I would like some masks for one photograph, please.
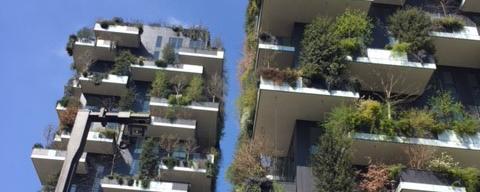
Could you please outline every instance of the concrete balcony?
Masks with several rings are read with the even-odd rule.
[[[44,184],[49,180],[49,178],[57,176],[60,172],[62,168],[66,155],[66,151],[62,151],[58,150],[50,149],[34,148],[30,157],[31,157],[33,163],[36,170],[41,183]],[[81,174],[86,174],[87,172],[86,157],[86,153],[83,153],[82,157],[80,158],[79,163],[77,167],[76,173]]]
[[[98,60],[105,61],[114,61],[117,51],[115,43],[111,41],[102,39],[97,39],[94,41],[84,41],[80,40],[75,42],[73,49],[73,55],[74,61],[76,66],[84,68],[89,64],[94,62]]]
[[[101,80],[100,84],[96,84],[93,79],[93,75],[86,77],[83,76],[79,77],[80,86],[83,93],[92,94],[104,95],[109,96],[120,96],[127,90],[128,76],[121,76],[110,74],[108,74],[107,78]]]
[[[402,6],[404,5],[406,0],[373,0],[373,3],[385,4],[394,5]]]
[[[111,25],[107,28],[102,28],[100,24],[96,23],[94,27],[94,30],[96,37],[109,40],[116,42],[119,46],[126,47],[138,48],[141,43],[140,36],[140,32],[139,28],[135,26],[119,25]]]
[[[452,131],[446,131],[439,135],[437,139],[418,138],[396,137],[389,137],[385,135],[381,135],[365,133],[356,133],[354,136],[353,147],[354,153],[353,164],[368,165],[370,157],[374,162],[378,160],[388,164],[401,163],[406,164],[408,160],[404,152],[404,151],[410,147],[417,147],[422,146],[434,150],[438,153],[445,152],[451,155],[462,166],[470,166],[480,168],[480,146],[480,133],[474,136],[469,136],[461,137]]]
[[[85,145],[84,151],[89,153],[106,154],[113,154],[114,148],[114,142],[113,138],[108,138],[101,133],[102,132],[94,131],[90,131],[88,134]],[[61,148],[66,149],[68,143],[71,137],[70,133],[65,132],[59,135],[56,135],[55,140],[56,144]]]
[[[144,192],[188,192],[190,187],[189,184],[169,182],[157,181],[150,181],[149,187],[147,188],[143,188],[140,180],[136,180],[133,185],[129,186],[125,180],[123,184],[119,184],[117,180],[115,179],[111,179],[105,178],[101,180],[101,186],[103,190],[103,192],[123,192],[127,191]]]
[[[191,184],[191,192],[196,192],[211,191],[212,179],[207,176],[207,171],[206,164],[207,162],[212,163],[214,162],[213,155],[206,155],[194,154],[193,158],[194,166],[190,167],[186,166],[186,161],[180,161],[177,165],[172,168],[174,169],[169,169],[162,163],[160,163],[160,173],[164,179],[171,181],[183,183],[187,183]]]
[[[185,48],[181,48],[177,50],[177,52],[179,58],[179,62],[185,64],[198,65],[203,66],[205,74],[212,75],[216,73],[220,75],[223,74],[224,50],[209,50],[199,49]]]
[[[205,102],[193,102],[189,105],[185,106],[180,106],[175,109],[177,119],[185,119],[196,120],[196,133],[198,142],[200,146],[213,146],[215,143],[217,135],[217,124],[219,109],[219,103]],[[170,105],[167,99],[161,98],[152,97],[150,101],[150,112],[151,116],[164,117],[168,110],[174,106]]]
[[[372,0],[300,0],[296,1],[286,0],[266,0],[262,2],[259,19],[259,34],[263,32],[268,32],[274,35],[284,37],[290,37],[295,22],[296,23],[310,23],[315,18],[319,16],[327,16],[333,18],[345,12],[346,9],[355,9],[367,12],[369,10]]]
[[[428,171],[416,170],[406,170],[400,173],[400,181],[395,192],[440,192],[438,191],[445,192],[466,192],[465,187],[459,186],[453,182],[451,178],[449,178],[446,175]]]
[[[384,90],[382,84],[387,85],[390,83],[395,83],[392,92],[413,95],[421,95],[431,78],[436,68],[436,64],[432,63],[424,63],[409,61],[407,55],[399,56],[393,56],[392,52],[388,50],[378,49],[368,49],[367,51],[367,56],[354,58],[349,57],[350,62],[349,67],[351,75],[358,78],[362,86],[362,90],[369,91],[381,92]]]
[[[462,30],[457,32],[453,32],[437,31],[431,33],[432,38],[436,49],[437,64],[444,66],[462,67],[469,68],[480,68],[478,54],[480,51],[480,37],[477,26],[474,22],[469,20],[468,18],[459,16],[465,20],[466,24]],[[435,17],[439,16],[432,16]]]
[[[151,123],[146,132],[146,136],[155,137],[159,137],[162,135],[175,135],[179,138],[184,139],[191,138],[195,138],[196,124],[198,123],[194,120],[180,119],[169,119],[160,117],[152,116],[151,119]]]
[[[285,68],[292,67],[295,59],[295,47],[291,46],[274,44],[272,43],[259,43],[258,47],[257,68],[278,68],[282,69]]]
[[[143,66],[139,65],[131,65],[132,74],[131,76],[133,80],[141,81],[145,81],[152,82],[155,78],[156,72],[161,71],[165,72],[169,78],[180,75],[185,76],[187,80],[191,79],[195,75],[202,75],[204,66],[194,65],[184,64],[168,65],[166,67],[157,67],[153,61],[145,61]]]
[[[295,88],[287,84],[279,85],[262,78],[258,92],[255,121],[254,124],[254,139],[262,140],[266,146],[273,152],[275,156],[286,156],[290,145],[296,121],[298,120],[317,121],[322,121],[327,113],[336,106],[353,102],[359,98],[359,94],[354,92],[335,90],[329,91],[324,89],[304,87],[299,79]]]
[[[480,1],[474,0],[462,0],[461,2],[460,9],[463,11],[467,12],[471,12],[480,13]]]

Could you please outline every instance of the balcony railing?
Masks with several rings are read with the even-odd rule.
[[[127,179],[120,178],[124,182],[121,184],[119,183],[119,179],[115,179],[103,178],[101,181],[101,185],[105,192],[106,191],[110,191],[110,190],[107,189],[116,189],[111,191],[113,191],[119,190],[140,191],[166,192],[188,192],[189,190],[190,184],[180,183],[169,182],[157,181],[150,181],[150,183],[146,189],[142,185],[142,181],[140,180],[132,180],[130,181]],[[127,182],[132,182],[133,181],[134,182],[130,184]]]

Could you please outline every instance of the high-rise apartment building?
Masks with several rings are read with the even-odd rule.
[[[249,99],[240,100],[243,105],[241,123],[245,134],[254,145],[261,143],[263,153],[268,153],[270,164],[260,163],[268,169],[267,178],[283,185],[286,190],[299,192],[316,191],[316,179],[311,156],[318,150],[319,137],[325,132],[322,126],[336,108],[347,105],[360,112],[367,102],[378,104],[380,110],[389,110],[387,120],[393,126],[386,126],[381,118],[372,113],[373,118],[378,124],[356,124],[351,134],[351,163],[360,172],[367,172],[368,166],[373,163],[388,165],[401,164],[406,167],[383,189],[400,192],[411,191],[475,191],[470,182],[460,176],[451,176],[452,171],[446,173],[423,166],[411,168],[412,157],[423,152],[432,158],[443,155],[451,156],[454,162],[458,162],[458,169],[469,167],[480,169],[480,136],[478,124],[480,100],[480,32],[480,2],[475,0],[446,1],[392,0],[302,0],[298,1],[284,0],[259,0],[250,2],[247,18],[248,47],[252,50],[253,64],[251,71],[246,66],[243,73],[250,73],[243,77],[244,97],[251,97],[252,85],[256,87],[256,98],[252,108],[248,103]],[[332,64],[324,52],[336,50],[326,47],[320,50],[308,47],[310,42],[303,41],[309,30],[322,30],[322,27],[308,27],[319,18],[328,19],[332,26],[347,12],[366,15],[371,27],[370,41],[361,41],[357,52],[348,54],[344,60],[346,68],[342,75],[354,80],[353,84],[330,84],[327,76],[306,81],[306,74],[317,68],[305,68],[312,60],[305,59],[306,55],[323,54],[324,65]],[[421,16],[427,24],[426,35],[419,32],[418,38],[412,41],[393,30],[400,20],[407,24],[397,30],[414,31],[417,23],[407,21],[413,13]],[[421,44],[421,49],[409,50],[399,50],[402,44],[412,48],[420,38],[426,39],[431,47]],[[341,41],[329,44],[325,37],[320,33],[317,39],[310,37],[312,41],[322,41],[321,45],[339,45]],[[453,112],[439,106],[459,109]],[[358,37],[346,35],[347,41]],[[417,120],[424,114],[427,120]],[[390,103],[394,108],[383,109]],[[398,19],[403,10],[408,12]],[[423,122],[418,124],[410,122],[416,120]],[[404,121],[410,121],[406,129]],[[426,121],[432,122],[422,128]],[[438,131],[432,127],[443,127]],[[319,74],[329,74],[322,70]],[[330,32],[325,28],[324,33]]]
[[[224,52],[219,40],[211,40],[209,31],[203,27],[195,26],[188,28],[155,24],[147,25],[125,22],[118,17],[111,20],[100,20],[90,28],[83,28],[75,35],[71,35],[67,47],[67,51],[73,59],[74,76],[65,87],[65,96],[58,102],[56,109],[61,123],[53,141],[44,146],[36,146],[30,156],[45,191],[95,191],[99,192],[130,191],[195,192],[214,191],[217,168],[219,137],[223,127],[223,74]]]

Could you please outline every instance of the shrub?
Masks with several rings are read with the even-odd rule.
[[[145,58],[141,56],[139,57],[138,58],[138,64],[141,66],[145,65],[144,64]]]
[[[216,165],[208,161],[206,163],[205,161],[206,172],[207,170],[206,175],[206,176],[211,178],[216,176],[217,174],[217,169]]]
[[[465,24],[465,22],[457,17],[451,16],[447,16],[442,18],[434,20],[434,25],[438,30],[450,32],[456,32],[460,31],[464,28]]]
[[[437,156],[430,160],[430,161],[427,166],[428,169],[432,171],[445,173],[454,168],[457,168],[458,166],[458,162],[455,162],[452,156],[448,155],[446,152],[442,152],[439,156]]]
[[[64,96],[59,100],[56,102],[62,106],[66,107],[68,104],[71,97],[69,96]]]
[[[117,176],[116,178],[117,182],[119,185],[123,185],[124,184],[124,180],[122,176]]]
[[[141,180],[141,184],[142,188],[147,189],[151,186],[150,185],[151,179],[145,178]]]
[[[341,39],[332,32],[334,28],[332,25],[330,20],[325,18],[316,18],[313,22],[306,27],[304,37],[301,42],[301,47],[300,60],[301,66],[307,66],[311,68],[311,65],[319,65],[318,70],[309,72],[308,76],[302,76],[311,80],[325,80],[328,89],[336,87],[345,79],[344,74],[347,68],[346,65],[346,58],[347,54],[343,48],[338,43]]]
[[[456,182],[458,183],[463,183],[465,186],[467,192],[476,192],[480,190],[480,170],[476,168],[470,167],[466,168],[454,168],[449,171],[452,176],[459,179],[460,180]]]
[[[176,105],[185,106],[191,104],[192,100],[190,97],[186,96],[182,96],[170,95],[168,98],[168,103],[171,105]]]
[[[159,67],[163,67],[163,68],[167,67],[168,63],[163,60],[156,60],[155,63],[156,66]]]
[[[175,64],[176,58],[174,47],[171,45],[169,44],[163,48],[162,53],[162,57],[163,61],[164,61],[168,64]]]
[[[107,128],[107,129],[102,130],[100,133],[100,134],[106,138],[112,139],[116,136],[117,132],[115,130]]]
[[[400,164],[395,164],[387,166],[388,174],[389,179],[392,180],[397,180],[399,178],[400,174],[405,167],[404,165]]]
[[[363,191],[369,192],[373,192],[382,191],[389,178],[389,172],[386,166],[384,165],[374,165],[372,164],[368,166],[368,171],[365,173],[361,173],[362,179],[359,185],[359,188]]]
[[[95,35],[92,29],[85,27],[82,28],[78,31],[77,31],[76,35],[78,39],[87,40],[87,41],[91,41],[95,40]]]
[[[131,53],[127,50],[123,51],[121,51],[119,55],[115,58],[115,62],[113,68],[111,72],[112,74],[126,76],[130,74],[130,65],[136,63],[138,60],[136,56]]]
[[[295,70],[289,69],[281,70],[277,68],[265,68],[260,71],[260,75],[264,78],[268,80],[272,80],[275,84],[280,85],[284,83],[287,83],[292,86],[296,85],[296,82],[298,78],[298,74]]]
[[[142,151],[140,155],[140,178],[144,179],[148,179],[155,178],[157,175],[158,158],[156,153],[157,141],[152,138],[147,138],[143,143],[142,147]],[[142,180],[142,187],[143,185],[144,184]]]
[[[175,109],[178,109],[174,106],[172,107],[170,107],[166,110],[164,118],[166,118],[170,120],[170,121],[174,121],[177,117],[177,110]],[[170,101],[169,102],[170,104]]]
[[[98,72],[92,74],[92,80],[95,86],[100,85],[102,83],[103,79],[104,79],[108,78],[108,74],[104,73],[96,73]]]
[[[135,180],[131,177],[128,177],[127,180],[127,185],[129,186],[133,186]]]
[[[395,43],[392,48],[392,56],[396,57],[400,57],[405,55],[410,52],[410,43],[404,43],[400,42],[402,43]]]
[[[340,16],[335,20],[334,34],[342,39],[340,42],[341,46],[350,54],[355,54],[360,52],[362,48],[365,48],[367,44],[371,41],[371,35],[373,27],[370,20],[367,16],[366,12],[361,11],[357,10],[347,10]]]
[[[434,131],[436,130],[432,128],[437,126],[433,116],[432,114],[424,110],[412,109],[402,113],[399,121],[399,125],[405,135],[410,136],[417,136],[421,137],[425,135],[427,130],[428,131]]]
[[[44,148],[44,146],[40,143],[35,143],[32,148],[34,149],[35,148]]]
[[[480,125],[480,121],[470,115],[464,115],[464,118],[461,120],[454,121],[452,127],[455,132],[461,135],[473,135],[479,132]]]
[[[156,97],[160,97],[165,98],[170,94],[170,90],[168,88],[168,81],[166,73],[162,71],[158,71],[155,76],[155,78],[152,84],[152,87],[150,92],[151,96]]]
[[[428,104],[429,109],[432,113],[436,121],[440,123],[438,125],[443,127],[439,129],[445,129],[453,127],[453,122],[462,118],[463,114],[463,106],[460,102],[455,101],[449,92],[440,92],[434,96],[429,99]]]
[[[163,162],[168,169],[171,170],[177,165],[177,160],[175,158],[171,157],[168,157],[164,159]]]
[[[185,96],[189,99],[193,101],[197,101],[201,99],[203,91],[204,82],[202,78],[199,76],[195,76],[190,80],[189,85],[186,89]]]
[[[120,96],[119,105],[120,110],[124,111],[128,111],[132,110],[133,107],[135,102],[136,96],[135,89],[133,88],[128,88],[127,91],[126,91]]]
[[[72,56],[73,54],[73,48],[74,44],[77,40],[78,39],[76,35],[70,35],[68,39],[67,45],[66,46],[66,50],[69,56]]]
[[[388,18],[388,30],[399,42],[404,43],[409,43],[409,53],[413,54],[417,54],[419,51],[424,50],[431,52],[433,51],[431,42],[430,33],[433,27],[432,22],[430,18],[426,13],[421,10],[417,8],[406,8],[398,11]]]

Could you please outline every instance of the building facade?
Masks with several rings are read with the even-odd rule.
[[[480,59],[478,55],[480,47],[479,19],[480,15],[480,4],[473,0],[449,1],[443,8],[439,1],[397,0],[321,0],[315,1],[261,0],[251,2],[249,12],[254,24],[252,28],[255,39],[254,74],[259,74],[258,79],[256,101],[251,118],[253,122],[250,129],[252,142],[259,141],[274,161],[269,167],[268,178],[283,185],[286,190],[300,192],[315,191],[315,178],[312,172],[311,156],[319,137],[324,132],[318,124],[324,122],[332,110],[341,105],[355,105],[361,100],[369,100],[384,101],[376,95],[383,95],[387,83],[394,84],[387,88],[392,93],[410,98],[397,106],[399,111],[426,107],[432,97],[440,92],[448,92],[455,101],[460,103],[464,113],[478,121],[480,70]],[[281,83],[277,77],[301,69],[302,41],[306,29],[317,17],[328,18],[333,21],[348,10],[355,10],[366,14],[372,23],[371,40],[362,50],[362,54],[348,56],[346,64],[347,75],[354,78],[359,85],[355,87],[328,87],[321,83],[312,82],[306,83],[300,74],[298,79],[281,78]],[[480,135],[476,126],[474,133],[464,134],[449,128],[439,132],[422,135],[396,133],[388,134],[359,128],[352,133],[352,164],[362,170],[372,163],[395,164],[402,164],[408,167],[409,157],[403,152],[410,148],[419,148],[431,150],[438,154],[449,154],[462,167],[480,168]],[[399,42],[389,30],[389,19],[396,11],[417,8],[430,18],[434,24],[445,17],[456,17],[462,25],[457,29],[453,30],[434,28],[428,34],[436,51],[428,53],[420,60],[408,54],[396,55],[391,46]],[[472,190],[464,183],[454,187],[451,182],[432,171],[405,169],[396,180],[392,191],[459,191]],[[243,110],[243,117],[247,119],[249,110]],[[395,82],[385,82],[394,78]]]
[[[65,87],[65,95],[57,104],[56,108],[60,121],[60,125],[53,141],[44,147],[37,146],[33,149],[31,157],[39,178],[45,191],[166,191],[177,192],[214,191],[217,168],[219,137],[223,127],[223,75],[224,51],[220,44],[210,39],[210,34],[205,28],[196,26],[189,28],[179,26],[147,25],[125,22],[119,18],[97,21],[93,27],[81,29],[76,35],[71,35],[66,48],[73,60],[74,76]]]

